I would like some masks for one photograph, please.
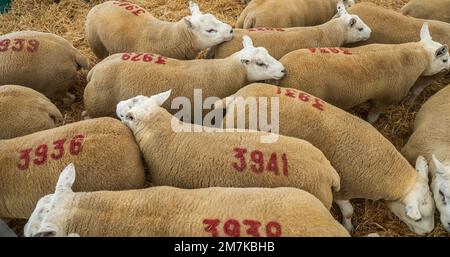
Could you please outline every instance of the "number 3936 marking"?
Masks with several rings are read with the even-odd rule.
[[[51,147],[53,148],[49,154],[49,145],[45,144],[40,145],[34,148],[30,148],[26,149],[20,151],[19,156],[19,162],[17,166],[19,170],[25,170],[29,168],[31,164],[37,165],[37,166],[45,164],[49,159],[58,160],[62,158],[65,154],[66,150],[65,148],[67,140],[65,139],[61,139],[53,142]],[[85,136],[80,134],[73,137],[68,144],[69,148],[69,153],[75,156],[81,153],[83,148],[83,144]],[[34,155],[34,159],[32,159],[32,155]]]

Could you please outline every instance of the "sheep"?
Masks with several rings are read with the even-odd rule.
[[[418,18],[434,20],[439,20],[445,22],[450,23],[450,0],[410,0],[406,5],[402,7],[401,12],[405,15],[407,15]]]
[[[304,48],[320,47],[324,46],[331,47],[338,47],[344,44],[367,40],[370,36],[371,30],[357,15],[348,15],[343,4],[339,2],[338,7],[339,18],[333,19],[324,24],[312,27],[281,28],[235,29],[234,36],[232,40],[211,48],[207,57],[222,58],[227,57],[241,49],[241,45],[243,34],[251,37],[255,45],[266,48],[272,56],[278,60],[285,55],[292,51]]]
[[[417,33],[424,22],[424,20],[403,15],[398,12],[380,7],[372,3],[364,2],[357,4],[347,10],[351,14],[358,15],[372,30],[371,36],[368,40],[348,45],[350,47],[373,44],[375,43],[388,44],[399,44],[413,42],[420,40]],[[441,21],[429,20],[430,28],[432,34],[435,40],[444,44],[450,45],[450,24]]]
[[[139,149],[131,133],[128,128],[115,119],[109,118],[102,118],[75,123],[17,138],[5,140],[0,140],[0,197],[0,217],[7,218],[28,218],[38,200],[52,190],[52,185],[60,172],[68,163],[74,162],[79,170],[80,178],[75,186],[76,190],[86,191],[135,189],[142,188],[145,182],[143,163],[141,159]]]
[[[223,126],[245,129],[252,125],[247,115],[250,107],[238,105],[237,99],[241,99],[244,104],[249,99],[256,99],[256,107],[259,103],[273,97],[279,98],[278,111],[279,134],[305,140],[311,143],[322,151],[339,174],[341,179],[341,189],[333,195],[343,215],[343,224],[350,232],[353,228],[351,220],[353,213],[353,209],[349,199],[360,198],[375,200],[385,200],[389,208],[416,233],[421,234],[430,232],[434,226],[434,207],[427,181],[427,169],[423,158],[419,158],[416,166],[417,172],[389,141],[380,134],[376,129],[366,122],[314,96],[299,90],[255,83],[243,88],[229,98],[218,101],[214,107],[221,109],[226,108],[227,112],[223,121]],[[246,121],[240,125],[236,122],[230,126],[229,120],[234,120],[237,113],[231,110],[238,108],[245,113]],[[264,111],[272,114],[273,108],[270,104],[252,111],[260,113]],[[253,129],[262,129],[255,127],[249,127]]]
[[[29,87],[39,92],[52,99],[62,99],[67,107],[76,99],[74,95],[67,92],[69,88],[79,83],[78,70],[89,67],[87,59],[75,48],[66,40],[54,34],[34,31],[19,31],[0,36],[0,85],[5,85],[9,84],[18,85]]]
[[[56,123],[62,121],[62,115],[56,106],[47,98],[42,94],[32,89],[25,87],[13,85],[0,86],[0,118],[3,122],[0,123],[0,139],[7,139],[21,136],[33,133],[39,131],[49,129],[56,127]]]
[[[414,131],[407,143],[403,148],[402,152],[409,161],[413,160],[416,156],[421,155],[425,156],[428,160],[432,161],[431,169],[432,173],[432,181],[431,186],[437,209],[439,210],[441,222],[446,230],[450,232],[450,161],[449,157],[450,149],[450,108],[450,103],[448,100],[450,96],[450,84],[430,98],[421,108],[416,117],[414,124]]]
[[[367,101],[372,105],[367,118],[369,122],[374,123],[387,107],[400,101],[406,97],[413,87],[409,102],[413,101],[427,85],[425,79],[419,80],[421,76],[428,77],[450,68],[448,46],[433,41],[429,33],[428,26],[425,22],[420,32],[421,42],[390,45],[377,44],[349,49],[321,48],[297,50],[286,55],[280,61],[289,72],[280,82],[279,86],[301,89],[343,109],[348,109]]]
[[[139,96],[120,102],[117,106],[117,116],[133,131],[150,171],[150,180],[153,185],[159,186],[164,185],[185,188],[199,188],[215,186],[226,187],[294,187],[302,189],[311,193],[324,203],[325,207],[330,208],[332,203],[332,190],[339,191],[339,177],[322,152],[309,143],[300,139],[278,136],[274,138],[268,138],[276,135],[255,131],[251,132],[233,133],[227,130],[223,133],[217,132],[211,133],[210,128],[181,122],[161,106],[170,96],[171,91],[167,91],[150,97]],[[192,129],[197,133],[192,133]]]
[[[62,171],[56,186],[55,192],[40,199],[32,215],[24,229],[25,236],[41,237],[52,236],[168,236],[222,237],[226,236],[235,237],[244,236],[248,237],[313,236],[349,237],[348,233],[332,216],[319,200],[307,192],[292,188],[278,188],[274,189],[262,188],[226,188],[182,189],[164,186],[144,189],[116,192],[107,192],[74,193],[71,188],[75,180],[75,167],[70,165]]]
[[[182,61],[168,58],[153,54],[145,54],[129,53],[113,55],[96,65],[88,74],[88,84],[84,92],[84,101],[88,117],[114,116],[117,103],[122,100],[128,99],[137,95],[152,95],[165,90],[172,89],[174,97],[181,96],[188,97],[193,103],[195,96],[194,89],[202,89],[203,97],[215,96],[220,98],[228,96],[249,83],[255,81],[271,79],[281,79],[285,73],[284,67],[268,53],[266,49],[259,47],[254,47],[250,37],[244,36],[243,40],[244,48],[239,52],[225,59],[207,60],[196,60]],[[170,109],[171,105],[165,105],[166,109]],[[171,109],[172,114],[177,109]]]
[[[158,20],[147,11],[137,5],[126,2],[112,1],[108,1],[92,8],[87,16],[86,24],[87,40],[93,51],[98,58],[102,59],[112,54],[127,52],[150,52],[181,60],[194,59],[199,52],[210,47],[232,39],[233,31],[231,26],[218,20],[211,14],[203,14],[200,10],[198,5],[190,1],[189,6],[191,12],[191,16],[186,17],[177,22],[167,22]]]
[[[240,15],[236,24],[236,28],[245,28],[243,29],[262,27],[276,27],[280,28],[299,27],[320,25],[330,20],[336,13],[335,7],[339,1],[337,0],[255,0],[250,2]],[[346,8],[350,7],[354,4],[354,0],[342,0]]]

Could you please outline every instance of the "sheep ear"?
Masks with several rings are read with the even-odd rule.
[[[408,204],[405,206],[405,210],[406,216],[415,221],[419,221],[422,217],[420,211],[419,212],[419,207],[417,202],[413,202],[415,203]]]
[[[75,181],[76,171],[75,172],[75,167],[73,163],[70,163],[61,173],[58,180],[55,191],[55,195],[56,194],[67,191],[72,192],[72,187]]]
[[[341,17],[347,14],[348,14],[345,7],[344,2],[340,1],[339,3],[338,1],[337,8],[338,16]]]
[[[425,21],[421,29],[420,34],[421,41],[431,41],[432,39],[432,38],[429,31],[428,23],[426,22]]]
[[[203,14],[201,12],[198,4],[192,1],[189,1],[189,8],[192,16],[193,15],[199,15]]]
[[[434,153],[432,156],[432,159],[435,166],[437,176],[438,175],[444,175],[446,171],[446,167],[439,161],[435,155]]]
[[[171,90],[169,90],[164,92],[163,92],[159,94],[155,95],[151,97],[152,101],[154,101],[158,106],[162,106],[167,99],[169,98],[171,94]]]
[[[186,17],[183,19],[186,25],[189,29],[192,29],[193,27],[193,23],[191,21],[189,17]]]
[[[421,177],[428,182],[428,174],[429,170],[428,163],[425,157],[419,155],[416,161],[416,170]]]
[[[253,42],[251,38],[249,36],[245,35],[244,37],[243,35],[243,47],[246,48],[252,48],[254,47]]]
[[[435,55],[438,58],[443,56],[447,54],[448,52],[448,46],[446,45],[441,46],[439,49],[436,50]]]

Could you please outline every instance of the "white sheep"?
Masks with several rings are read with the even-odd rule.
[[[413,17],[432,20],[439,20],[445,22],[450,23],[450,0],[410,0],[407,4],[402,7],[401,11],[404,15],[408,15]]]
[[[263,47],[254,47],[250,37],[243,37],[244,47],[241,51],[225,59],[205,60],[192,60],[184,61],[172,59],[153,54],[133,53],[117,54],[109,57],[95,66],[88,74],[88,84],[84,92],[84,101],[88,117],[113,116],[115,113],[115,107],[119,101],[131,98],[137,95],[153,95],[162,91],[172,89],[172,97],[185,96],[193,103],[195,98],[194,89],[201,89],[203,98],[214,96],[221,98],[228,96],[249,83],[255,81],[273,79],[278,80],[284,76],[285,70],[282,64],[275,59]],[[165,107],[173,113],[177,110],[172,108],[168,103]]]
[[[189,6],[191,12],[191,16],[186,17],[177,22],[167,22],[158,20],[147,11],[137,5],[126,2],[112,1],[108,1],[92,8],[87,16],[86,25],[87,39],[93,51],[101,60],[111,54],[127,52],[148,52],[162,55],[177,59],[194,59],[200,51],[228,40],[231,40],[233,31],[230,25],[225,24],[218,20],[211,14],[203,14],[200,10],[198,5],[190,1]]]
[[[348,109],[368,101],[371,105],[367,121],[375,122],[380,114],[384,112],[385,108],[398,102],[405,98],[412,89],[410,99],[411,103],[417,97],[427,84],[418,78],[431,76],[450,68],[448,47],[432,40],[426,22],[420,32],[421,42],[392,45],[376,44],[341,50],[333,48],[304,49],[291,52],[279,60],[287,69],[287,75],[280,81],[279,85],[284,87],[300,89],[316,96],[332,104],[344,109]]]
[[[339,177],[322,152],[309,143],[303,140],[261,132],[251,131],[237,132],[226,130],[222,132],[209,131],[213,128],[181,122],[160,106],[171,96],[169,91],[150,97],[140,96],[120,102],[117,106],[117,116],[133,131],[150,171],[150,179],[153,185],[166,185],[187,188],[198,188],[215,186],[226,187],[295,187],[310,192],[324,203],[325,207],[330,208],[332,203],[332,192],[339,190]],[[265,138],[274,136],[275,138]]]
[[[347,44],[367,40],[371,34],[371,29],[356,15],[349,15],[341,1],[337,6],[338,12],[338,17],[330,20],[324,24],[310,27],[282,28],[263,28],[241,29],[235,29],[233,39],[211,48],[208,53],[208,57],[221,58],[227,57],[241,49],[241,42],[244,35],[250,36],[256,46],[265,47],[274,58],[279,59],[290,52],[304,48],[325,47],[338,47]]]
[[[437,209],[439,210],[441,222],[445,229],[450,232],[450,101],[450,84],[430,98],[421,108],[417,114],[414,124],[414,132],[409,139],[407,143],[403,148],[402,151],[406,158],[411,161],[419,155],[425,156],[434,165],[431,165],[432,177],[431,189],[432,189]]]
[[[423,234],[430,232],[434,226],[434,205],[427,182],[427,176],[426,161],[422,157],[417,159],[416,171],[388,140],[371,125],[355,116],[305,92],[290,88],[283,88],[261,83],[254,83],[243,88],[228,99],[222,99],[214,105],[220,109],[226,108],[227,112],[222,125],[230,126],[229,121],[235,121],[232,126],[241,129],[253,128],[261,130],[261,127],[251,126],[251,111],[257,113],[273,113],[274,107],[279,109],[278,123],[279,127],[278,134],[294,137],[308,141],[321,150],[339,174],[341,179],[341,190],[335,193],[334,198],[342,212],[343,224],[350,232],[353,227],[351,221],[353,210],[350,199],[359,198],[375,200],[386,200],[389,208],[416,233]],[[276,106],[268,105],[261,107],[261,101],[268,101],[274,97],[280,99]],[[237,118],[239,109],[244,112],[245,122],[239,125]],[[257,109],[252,109],[247,105],[243,106],[242,103],[246,103],[255,98]],[[264,119],[257,122],[264,124]]]
[[[78,70],[89,67],[87,59],[69,42],[63,38],[54,34],[32,31],[21,31],[7,34],[0,36],[0,85],[19,85],[29,87],[43,94],[52,99],[62,99],[65,105],[70,105],[75,99],[74,95],[68,93],[68,89],[75,85],[79,84]]]
[[[296,27],[313,26],[322,24],[330,20],[336,12],[335,7],[338,2],[342,2],[346,7],[350,7],[354,4],[354,0],[278,0],[252,0],[240,15],[235,26],[239,28],[276,27],[281,28]]]
[[[0,141],[0,217],[9,218],[28,218],[38,200],[45,195],[52,191],[53,185],[62,170],[67,164],[72,162],[77,165],[80,177],[75,186],[76,190],[88,191],[107,190],[121,190],[142,188],[145,183],[145,173],[139,150],[132,134],[127,127],[117,120],[110,118],[100,118],[74,123],[56,128],[38,132],[30,135]]]
[[[167,187],[153,187],[148,189],[114,192],[73,193],[72,186],[75,180],[75,169],[73,165],[69,165],[62,171],[53,194],[45,196],[39,201],[24,230],[24,235],[30,237],[71,236],[166,236],[237,237],[241,236],[252,237],[307,236],[335,236],[344,237],[349,236],[347,232],[331,215],[319,200],[307,192],[292,188],[269,189],[265,188],[228,188],[182,189]]]

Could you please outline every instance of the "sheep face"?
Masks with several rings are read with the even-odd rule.
[[[416,169],[418,173],[416,182],[412,189],[402,199],[395,201],[387,201],[387,205],[393,213],[399,217],[402,221],[406,223],[410,230],[417,234],[422,235],[429,233],[434,229],[434,203],[428,184],[428,165],[424,157],[419,156],[416,162]]]
[[[448,45],[443,45],[437,42],[433,41],[431,36],[429,32],[428,24],[425,22],[421,30],[420,34],[421,42],[428,53],[430,61],[427,68],[422,75],[425,76],[431,76],[436,74],[444,70],[450,69],[450,58],[448,49]]]
[[[436,206],[440,213],[440,219],[443,226],[450,233],[450,166],[446,166],[437,159],[434,154],[432,157],[434,163],[435,171],[433,179],[431,186]]]
[[[66,232],[59,226],[63,223],[62,219],[65,206],[72,201],[74,194],[71,188],[75,179],[75,168],[73,164],[69,164],[61,173],[56,186],[55,194],[45,196],[39,200],[36,207],[24,228],[24,234],[28,237],[58,237],[67,236]]]
[[[245,68],[247,75],[247,79],[251,82],[267,80],[276,79],[274,80],[279,80],[284,77],[286,71],[282,63],[281,63],[270,55],[266,49],[262,47],[254,47],[252,41],[249,36],[244,36],[243,41],[244,49],[240,51],[238,55],[241,63]]]
[[[138,96],[130,99],[119,102],[116,109],[117,116],[120,118],[123,123],[127,125],[130,129],[134,131],[141,122],[145,121],[145,118],[151,116],[153,110],[160,108],[164,103],[169,98],[171,94],[171,90],[149,97],[142,96]]]
[[[194,42],[195,46],[198,50],[202,50],[219,44],[223,42],[231,40],[233,36],[233,31],[231,26],[220,21],[216,17],[211,14],[205,14],[201,13],[198,5],[190,1],[190,6],[191,16],[185,17],[184,21],[187,27],[192,33],[194,37]]]
[[[338,18],[343,24],[346,30],[345,35],[345,42],[346,44],[359,42],[368,40],[370,38],[372,31],[369,26],[368,26],[356,15],[351,15],[347,13],[344,3],[339,2],[337,6],[338,14],[337,13]]]

